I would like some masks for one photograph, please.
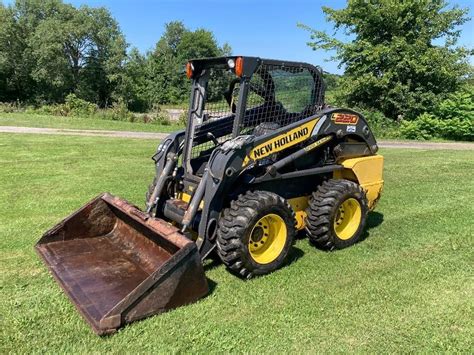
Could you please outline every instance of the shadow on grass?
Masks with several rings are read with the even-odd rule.
[[[207,272],[221,265],[223,265],[217,254],[215,250],[209,254],[208,259],[204,264],[204,271]],[[286,265],[287,265],[291,264],[295,262],[304,255],[304,251],[294,246],[290,249],[290,251],[288,255]]]
[[[204,261],[203,266],[204,270],[206,274],[206,278],[208,283],[209,291],[207,295],[204,297],[207,297],[213,293],[217,286],[217,283],[213,280],[208,277],[207,276],[207,272],[221,265],[223,265],[218,256],[216,250],[215,252],[215,249],[208,255],[207,260]]]
[[[378,212],[369,212],[367,219],[366,226],[357,244],[363,241],[370,236],[370,229],[378,227],[383,221],[384,217],[382,213]],[[204,263],[204,270],[206,273],[222,264],[216,251],[214,249],[209,255],[207,260]],[[285,266],[288,266],[294,263],[299,259],[305,255],[304,251],[294,246],[290,250]],[[209,288],[209,292],[206,297],[213,293],[217,286],[217,283],[210,278],[206,277],[208,282]],[[305,231],[299,231],[295,239],[302,239],[306,237]],[[316,246],[314,246],[319,249],[326,250]]]
[[[383,222],[384,216],[382,213],[375,211],[371,211],[373,212],[369,212],[367,221],[366,226],[366,230],[377,227],[378,226]]]
[[[211,270],[221,265],[223,265],[215,250],[209,254],[208,259],[204,263],[204,270],[206,273]],[[290,250],[286,261],[283,266],[284,267],[288,266],[294,263],[304,255],[304,251],[294,246]],[[207,297],[214,292],[217,286],[217,283],[208,277],[206,276],[209,288],[209,293],[204,297]],[[236,274],[236,276],[243,281],[247,281],[242,278]],[[230,269],[229,272],[233,273]]]
[[[207,272],[221,265],[222,265],[222,263],[219,258],[217,254],[214,249],[209,255],[208,258],[204,263],[204,271]]]
[[[203,298],[205,298],[212,294],[216,288],[217,287],[217,283],[208,277],[206,277],[209,289],[209,290],[208,294]]]
[[[359,243],[363,241],[367,238],[368,238],[370,234],[369,230],[377,227],[383,223],[384,216],[381,212],[371,211],[373,212],[369,212],[365,228],[358,242]]]
[[[304,251],[294,246],[293,246],[289,252],[287,260],[286,265],[290,265],[294,263],[299,259],[305,255]]]

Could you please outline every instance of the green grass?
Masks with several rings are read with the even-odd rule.
[[[82,129],[105,130],[128,131],[161,132],[172,132],[183,128],[177,124],[168,125],[150,124],[135,122],[129,122],[106,120],[94,118],[66,117],[20,113],[0,113],[0,126],[17,126],[32,127],[47,128],[70,129]]]
[[[306,239],[297,241],[292,264],[273,274],[246,282],[229,274],[222,265],[207,268],[207,276],[215,286],[211,294],[195,304],[135,323],[106,338],[95,336],[49,274],[32,249],[43,232],[100,192],[109,191],[142,206],[145,188],[153,176],[152,156],[157,142],[148,140],[1,134],[0,139],[0,217],[0,352],[50,352],[54,353],[71,352],[184,352],[189,353],[228,352],[300,353],[329,352],[473,352],[473,258],[474,180],[471,175],[474,168],[474,154],[470,151],[436,151],[382,150],[386,158],[384,195],[375,213],[370,216],[367,239],[351,248],[329,253],[311,247]]]

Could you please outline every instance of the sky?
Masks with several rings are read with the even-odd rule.
[[[327,62],[331,55],[322,51],[314,51],[305,44],[310,40],[309,32],[297,27],[297,23],[302,23],[319,30],[326,30],[330,35],[334,33],[332,25],[326,21],[320,6],[328,6],[334,8],[343,8],[347,2],[343,0],[322,1],[310,0],[247,0],[229,1],[219,0],[73,0],[65,1],[77,6],[84,4],[95,7],[102,6],[107,8],[117,20],[131,47],[136,47],[143,52],[152,49],[164,31],[164,24],[171,21],[180,20],[191,30],[202,27],[212,31],[220,45],[227,41],[231,46],[234,54],[286,60],[303,61],[322,66],[324,70],[333,73],[343,73],[336,62]],[[462,26],[461,44],[474,49],[474,19]],[[474,18],[474,0],[456,0],[449,3],[471,8],[469,16]],[[8,4],[14,0],[2,0]],[[343,38],[342,32],[338,37]]]

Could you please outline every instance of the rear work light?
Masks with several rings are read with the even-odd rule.
[[[239,77],[241,77],[243,73],[243,59],[242,57],[238,57],[235,62],[235,74]]]
[[[191,79],[193,75],[193,66],[191,62],[188,62],[186,65],[186,75],[188,79]]]

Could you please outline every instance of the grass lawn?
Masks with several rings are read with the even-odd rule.
[[[145,189],[153,174],[151,157],[158,142],[149,140],[37,135],[0,134],[0,237],[0,352],[75,352],[179,352],[196,353],[240,351],[273,353],[302,352],[407,352],[474,351],[473,276],[474,154],[470,151],[441,151],[381,150],[386,157],[385,192],[376,211],[370,217],[367,239],[351,248],[329,253],[311,247],[306,239],[297,241],[292,264],[273,274],[245,282],[229,274],[222,265],[214,266],[207,262],[207,275],[216,285],[211,294],[197,303],[128,326],[112,336],[104,338],[95,336],[49,274],[32,248],[43,232],[100,192],[109,191],[142,206]]]
[[[148,124],[136,122],[128,122],[108,120],[93,118],[63,117],[48,115],[41,115],[21,113],[0,113],[0,126],[15,126],[64,129],[82,129],[103,130],[126,131],[161,132],[172,132],[183,127],[174,124],[170,125]]]

